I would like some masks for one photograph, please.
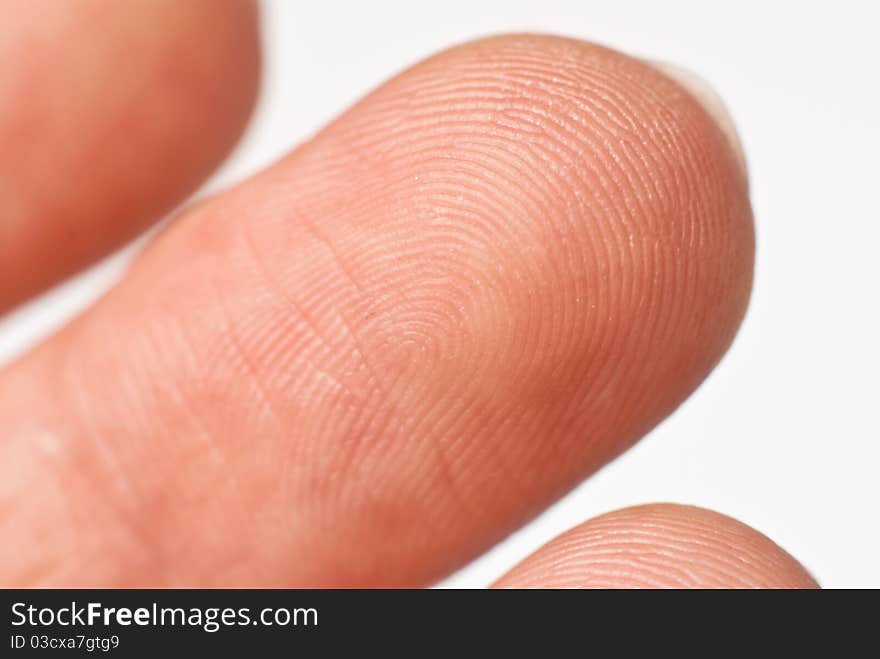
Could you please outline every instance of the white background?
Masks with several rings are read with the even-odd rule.
[[[749,314],[732,350],[696,394],[633,450],[600,472],[532,523],[442,585],[485,586],[516,561],[558,533],[594,515],[628,505],[654,501],[693,503],[728,513],[765,532],[800,559],[826,587],[880,587],[880,384],[880,295],[880,226],[877,122],[880,118],[878,17],[869,3],[621,1],[554,0],[309,2],[270,0],[264,4],[265,71],[262,101],[243,144],[203,191],[215,190],[252,173],[284,153],[383,79],[434,51],[471,37],[506,31],[554,32],[600,42],[640,56],[678,63],[711,80],[729,106],[741,132],[749,163],[758,242],[755,288]],[[59,325],[118,278],[132,248],[0,321],[0,362],[12,357]]]

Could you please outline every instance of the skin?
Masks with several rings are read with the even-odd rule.
[[[109,294],[49,340],[0,372],[0,537],[18,537],[31,551],[0,544],[0,583],[9,586],[418,586],[430,584],[484,551],[635,442],[683,401],[721,358],[745,313],[752,278],[753,236],[746,177],[727,132],[688,90],[651,65],[596,45],[550,36],[512,35],[475,41],[438,54],[387,82],[290,155],[233,189],[180,213]],[[161,44],[128,41],[128,60],[79,62],[82,75],[162,87],[136,113],[112,91],[106,103],[100,93],[50,133],[48,150],[63,143],[75,156],[46,162],[10,187],[14,213],[5,249],[21,255],[3,265],[6,303],[17,302],[133,234],[191,187],[232,143],[253,100],[257,73],[253,8],[244,2],[215,2],[149,9]],[[633,509],[591,521],[539,551],[501,581],[503,586],[812,586],[816,584],[784,551],[752,529],[712,512],[668,506]],[[85,153],[100,163],[125,163],[135,139],[158,169],[151,174],[101,165],[87,182],[75,179]],[[194,25],[226,23],[214,63],[190,66],[201,37]],[[179,116],[186,136],[136,128],[144,114],[160,121]],[[35,180],[71,187],[51,213]],[[155,79],[132,80],[126,62],[134,57],[161,72]],[[230,71],[229,102],[206,102]],[[187,6],[181,34],[163,27],[180,6]],[[0,115],[0,134],[22,135],[13,116]],[[621,533],[629,539],[617,563],[606,558]],[[81,2],[67,29],[101,3]],[[117,3],[119,13],[147,11],[137,3]],[[191,79],[183,87],[174,82],[178,63]],[[3,153],[0,168],[15,173],[12,153]],[[118,20],[148,29],[142,15]],[[166,164],[169,144],[186,143]],[[11,48],[35,48],[13,34]]]
[[[555,538],[516,566],[494,585],[503,588],[817,588],[815,580],[795,559],[764,535],[733,519],[715,512],[695,507],[667,504],[655,504],[628,508],[597,517]]]
[[[0,313],[128,241],[173,208],[210,173],[236,141],[245,124],[255,98],[260,63],[255,6],[244,0],[128,0],[119,3],[102,0],[38,3],[27,0],[5,0],[0,11],[0,145],[0,199],[4,200],[0,233]]]

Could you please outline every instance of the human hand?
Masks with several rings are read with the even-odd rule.
[[[180,212],[113,291],[67,327],[0,373],[0,500],[3,543],[0,577],[4,585],[171,586],[413,586],[430,584],[479,554],[645,434],[693,391],[728,347],[745,310],[751,285],[753,236],[744,163],[727,119],[655,66],[594,45],[556,37],[515,35],[466,43],[418,64],[372,93],[283,160],[231,190]],[[233,145],[254,102],[259,58],[254,9],[247,1],[59,2],[49,10],[18,0],[4,4],[0,120],[3,238],[0,242],[0,311],[11,307],[136,235],[181,200]],[[815,586],[797,561],[761,534],[716,512],[654,504],[594,518],[535,553],[498,583],[503,586]]]

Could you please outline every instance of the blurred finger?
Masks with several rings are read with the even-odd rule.
[[[258,55],[256,8],[248,0],[157,0],[34,2],[27,0],[5,0],[0,7],[0,219],[0,313],[122,244],[170,210],[218,164],[240,134],[256,94]]]

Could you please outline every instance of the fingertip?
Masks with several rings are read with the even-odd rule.
[[[231,583],[236,579],[294,585],[419,585],[439,578],[479,553],[641,437],[684,399],[711,369],[732,339],[745,307],[751,275],[752,241],[748,198],[722,134],[695,101],[664,76],[638,60],[591,44],[553,37],[516,35],[475,42],[438,54],[377,89],[289,157],[182,218],[107,298],[21,365],[3,385],[27,404],[6,397],[10,418],[20,423],[19,444],[30,447],[30,418],[53,427],[65,406],[89,422],[56,429],[89,472],[89,493],[128,478],[130,518],[164,521],[148,548],[161,557],[177,556],[169,581]],[[101,547],[110,565],[90,564],[94,578],[113,583],[133,562],[109,540]],[[60,364],[73,376],[50,401],[33,385]],[[76,534],[58,528],[49,545],[79,567],[85,557],[63,550]],[[104,443],[120,450],[112,464],[93,457]],[[190,501],[203,526],[193,533],[192,514],[177,504]],[[51,514],[25,510],[50,529]],[[167,473],[141,468],[146,463],[171,465]]]
[[[702,77],[690,70],[668,62],[654,60],[649,62],[652,66],[675,81],[691,94],[712,118],[725,136],[744,177],[748,178],[748,170],[746,157],[741,137],[729,108],[723,99],[710,83]]]
[[[594,518],[552,540],[516,566],[496,583],[496,587],[522,588],[818,588],[816,581],[798,561],[762,533],[732,518],[707,509],[675,504],[650,504],[623,509]]]

